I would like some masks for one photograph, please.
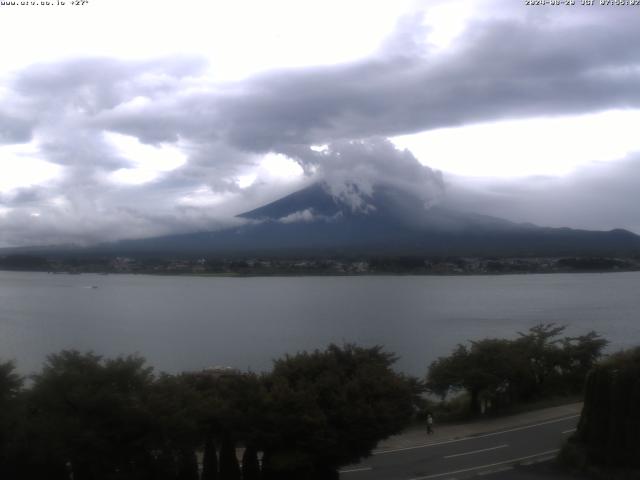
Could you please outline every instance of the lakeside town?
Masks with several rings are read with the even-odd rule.
[[[445,257],[441,258],[429,257],[312,258],[272,258],[266,257],[246,258],[141,258],[120,256],[112,257],[56,257],[50,258],[28,255],[8,255],[0,258],[0,269],[5,270],[76,274],[87,273],[115,274],[120,273],[136,274],[235,275],[243,276],[296,275],[364,275],[387,274],[442,275],[470,275],[536,273],[608,272],[640,270],[640,257]]]

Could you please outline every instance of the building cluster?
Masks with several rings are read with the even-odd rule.
[[[346,259],[342,258],[230,258],[156,259],[125,257],[118,256],[113,258],[60,259],[48,260],[37,269],[60,273],[129,273],[154,274],[231,275],[342,275],[387,274],[465,275],[482,274],[547,273],[586,271],[627,271],[640,270],[640,258],[584,257],[520,257],[516,258],[480,257],[457,257],[435,258],[409,257],[378,257]]]

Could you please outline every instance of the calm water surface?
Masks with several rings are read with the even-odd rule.
[[[66,348],[89,350],[106,355],[141,353],[158,369],[172,372],[221,365],[261,371],[269,368],[273,359],[286,353],[323,347],[332,342],[354,342],[367,346],[380,344],[401,356],[398,369],[423,376],[430,361],[449,352],[459,342],[491,336],[511,337],[539,322],[555,322],[568,325],[571,335],[596,330],[612,341],[612,349],[640,344],[640,272],[607,274],[577,274],[450,277],[416,276],[240,278],[140,276],[136,275],[61,275],[0,271],[0,359],[15,359],[22,373],[37,371],[47,354]]]

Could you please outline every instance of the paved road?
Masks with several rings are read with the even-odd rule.
[[[505,469],[514,465],[531,463],[553,457],[569,434],[574,431],[579,415],[571,415],[560,418],[548,420],[531,425],[520,426],[499,431],[451,440],[446,440],[424,445],[417,445],[378,452],[360,464],[347,467],[341,471],[341,480],[421,480],[463,478]],[[425,444],[429,440],[425,437]]]
[[[532,465],[508,467],[499,472],[482,475],[482,480],[585,480],[589,479],[582,474],[574,474],[563,471],[553,459],[548,461],[536,463]]]

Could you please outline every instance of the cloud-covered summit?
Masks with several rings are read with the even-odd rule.
[[[366,200],[373,195],[376,186],[390,186],[409,193],[422,201],[425,209],[438,202],[444,192],[444,183],[441,173],[421,164],[410,151],[398,149],[392,142],[382,137],[373,137],[367,139],[335,142],[325,146],[306,149],[291,154],[292,158],[300,162],[316,181],[321,182],[332,196],[355,211],[366,211],[370,206]]]

